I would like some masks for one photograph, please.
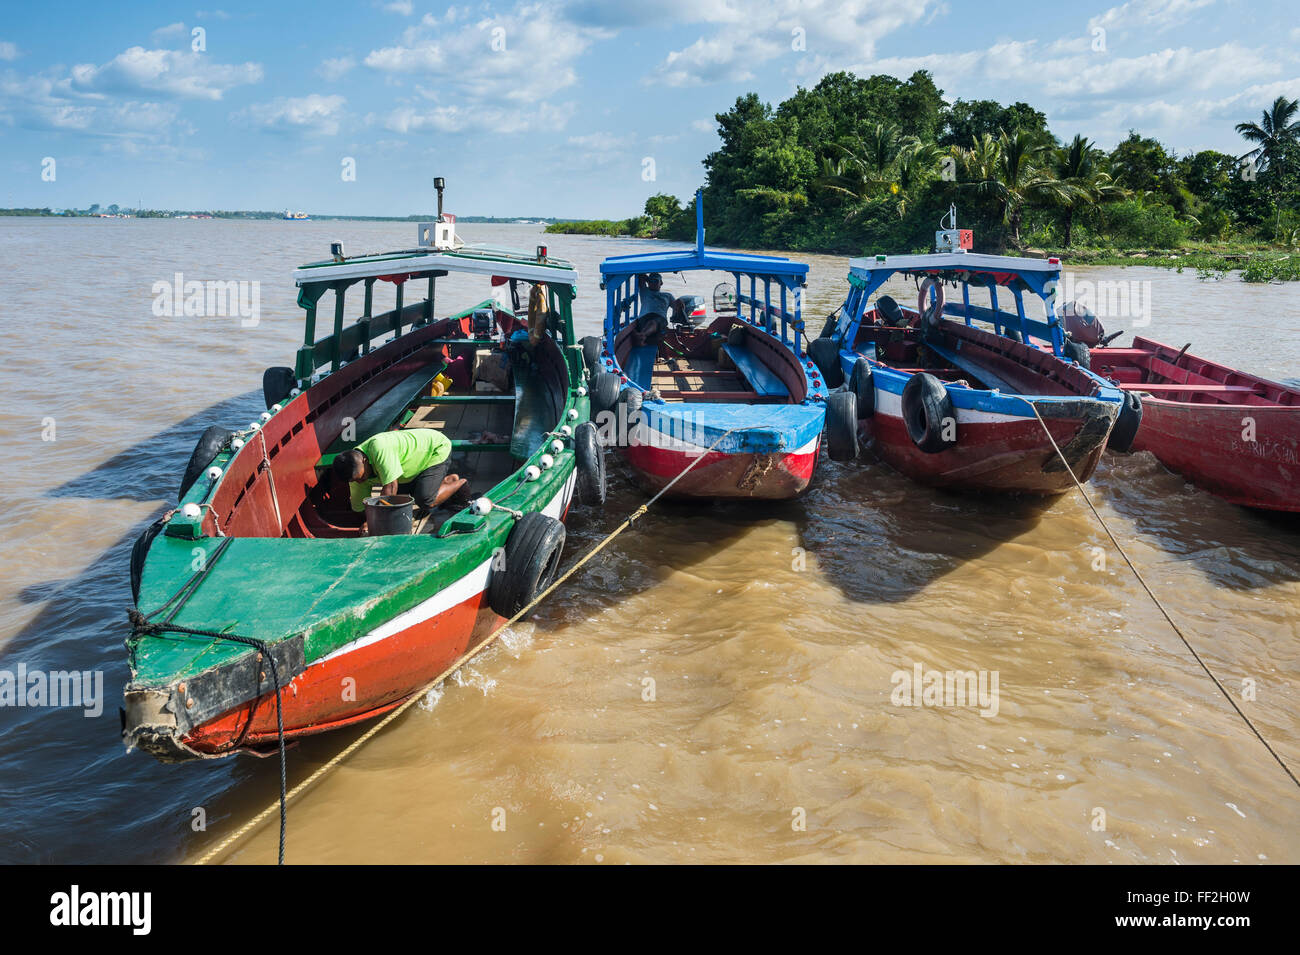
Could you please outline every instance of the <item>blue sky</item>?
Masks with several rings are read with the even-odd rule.
[[[1282,94],[1300,98],[1300,20],[1294,0],[1132,0],[1123,4],[940,0],[668,0],[437,4],[418,0],[245,4],[223,1],[219,9],[144,2],[118,6],[96,2],[8,4],[0,30],[0,206],[84,207],[94,202],[157,208],[300,209],[324,213],[402,215],[430,210],[432,176],[449,178],[449,211],[485,215],[620,217],[638,212],[646,196],[661,190],[686,198],[704,179],[700,160],[717,145],[713,117],[751,89],[773,103],[835,69],[906,76],[928,68],[947,97],[1024,100],[1046,112],[1053,132],[1065,139],[1080,131],[1108,148],[1133,127],[1179,150],[1245,151],[1231,128]],[[44,158],[56,159],[54,181],[41,178]],[[355,181],[342,178],[344,158],[355,160]]]

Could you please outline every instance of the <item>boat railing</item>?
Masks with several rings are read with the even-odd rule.
[[[1013,328],[1019,331],[1022,340],[1028,342],[1033,337],[1050,344],[1054,353],[1060,358],[1064,345],[1064,330],[1055,311],[1053,300],[1054,286],[1046,284],[1044,294],[1031,291],[1043,302],[1045,320],[1031,318],[1026,311],[1024,291],[1013,284],[1005,285],[975,283],[979,287],[987,289],[989,296],[989,307],[971,303],[971,282],[959,282],[961,293],[961,302],[945,301],[942,310],[944,315],[962,320],[970,327],[976,320],[991,324],[997,333],[1003,335]],[[867,278],[851,273],[849,277],[849,291],[842,309],[837,332],[845,343],[845,347],[850,347],[870,303],[870,298],[893,273],[874,273]],[[998,304],[998,288],[1009,290],[1015,302],[1016,312],[1003,311]],[[931,302],[938,296],[932,289]]]
[[[439,271],[408,276],[395,282],[395,308],[377,315],[373,314],[373,289],[378,276],[304,284],[299,290],[298,303],[306,312],[303,344],[298,350],[295,362],[295,376],[301,381],[309,381],[321,367],[328,365],[333,373],[351,354],[365,355],[385,336],[401,337],[404,333],[424,326],[435,320],[435,304],[436,278],[447,275],[447,271]],[[552,313],[560,316],[561,322],[549,329],[562,350],[572,345],[571,305],[575,289],[566,284],[547,284],[548,304]],[[316,339],[318,301],[331,289],[334,293],[333,332]],[[364,294],[361,316],[349,325],[345,325],[345,309],[348,287],[359,283],[363,284]],[[428,278],[428,290],[424,300],[408,305],[403,303],[405,287],[409,282]],[[440,317],[463,319],[485,303],[480,303],[453,315]]]
[[[737,319],[779,338],[799,354],[803,353],[804,324],[801,317],[801,289],[796,279],[787,284],[781,276],[764,276],[742,273],[731,273],[736,287]],[[640,298],[637,283],[639,273],[608,277],[605,283],[607,306],[604,326],[605,340],[612,343],[622,331],[640,317]],[[748,295],[742,290],[747,281],[749,288]]]

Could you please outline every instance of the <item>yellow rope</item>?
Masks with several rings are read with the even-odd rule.
[[[1085,502],[1142,587],[1203,670],[1254,734],[1278,763],[1293,783],[1300,787],[1300,782],[1286,763],[1263,736],[1198,654],[1164,605],[1153,591],[1094,505],[1032,401],[1022,398],[1031,408]]]
[[[461,656],[445,671],[418,690],[409,698],[367,729],[363,734],[288,792],[285,798],[286,805],[335,768],[431,690],[471,659],[489,647],[506,630],[522,619],[535,607],[639,519],[670,489],[733,432],[746,429],[730,428],[644,504],[640,506],[617,527],[541,593],[481,643]],[[203,866],[220,855],[279,811],[280,804],[278,799],[193,863]]]

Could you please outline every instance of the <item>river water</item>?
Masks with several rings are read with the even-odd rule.
[[[822,464],[815,491],[796,504],[657,507],[523,624],[290,806],[287,858],[295,862],[1036,862],[1139,863],[1300,862],[1300,793],[1233,711],[1142,591],[1077,493],[1049,502],[968,497],[917,487],[880,464]],[[207,424],[240,427],[261,411],[260,370],[290,361],[302,330],[290,270],[342,240],[350,254],[411,245],[413,223],[0,219],[0,265],[8,317],[1,372],[9,399],[0,427],[11,476],[0,488],[0,669],[102,671],[103,713],[71,708],[0,708],[0,861],[191,861],[276,799],[276,761],[247,758],[167,767],[121,747],[119,730],[130,542],[169,503],[196,436]],[[1213,672],[1293,768],[1300,764],[1300,523],[1238,509],[1190,486],[1146,455],[1106,456],[1090,486],[1096,505]],[[1143,267],[1073,271],[1076,283],[1123,282],[1151,305],[1141,333],[1271,378],[1294,378],[1300,365],[1300,286],[1258,286]],[[648,241],[541,235],[540,226],[461,225],[463,238],[529,248],[542,241],[580,267],[580,333],[599,330],[598,261],[608,255],[654,248]],[[260,319],[155,315],[155,283],[170,283],[192,280],[260,282]],[[899,706],[892,700],[915,671],[974,670],[997,682],[996,706]],[[607,513],[574,512],[569,529],[569,561],[594,544],[643,500],[616,465]],[[814,329],[844,295],[846,260],[814,255],[804,311]],[[355,729],[307,741],[289,752],[290,786],[358,736]],[[238,846],[232,861],[274,862],[277,830],[272,822]],[[480,299],[482,288],[440,282],[440,311]]]

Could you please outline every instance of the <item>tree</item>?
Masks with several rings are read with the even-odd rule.
[[[991,100],[975,100],[969,101],[959,99],[944,109],[937,141],[941,147],[961,146],[969,143],[987,133],[995,137],[1002,130],[1021,128],[1047,135],[1047,121],[1043,113],[1022,102],[1017,102],[1006,108]]]
[[[644,217],[649,220],[649,229],[652,235],[656,236],[670,228],[674,222],[682,213],[679,201],[675,196],[660,193],[647,198],[644,208]]]
[[[1243,159],[1248,157],[1256,160],[1256,167],[1262,171],[1275,163],[1285,161],[1286,146],[1300,142],[1300,121],[1293,121],[1300,108],[1300,101],[1287,99],[1283,96],[1278,96],[1270,107],[1262,112],[1261,123],[1245,122],[1237,124],[1235,129],[1241,136],[1257,146],[1243,155]]]
[[[1300,182],[1300,121],[1295,120],[1300,108],[1300,101],[1278,96],[1270,107],[1263,111],[1260,123],[1246,122],[1237,124],[1235,129],[1247,142],[1255,144],[1255,148],[1244,154],[1241,158],[1253,161],[1268,197],[1275,210],[1274,237],[1280,237],[1283,196],[1296,192]]]
[[[1104,153],[1082,135],[1077,134],[1069,145],[1057,151],[1055,159],[1055,174],[1063,188],[1059,198],[1063,212],[1063,244],[1066,249],[1071,246],[1074,215],[1081,208],[1123,198],[1126,190],[1114,183],[1111,177],[1102,167]]]
[[[934,178],[940,151],[933,143],[923,143],[915,137],[903,136],[893,127],[879,124],[855,146],[840,146],[838,158],[825,161],[817,183],[820,187],[845,197],[849,204],[844,217],[848,222],[862,215],[873,201],[882,198],[890,198],[900,219],[905,215],[910,201],[920,188]]]
[[[1070,195],[1070,189],[1054,175],[1047,161],[1050,155],[1051,143],[1042,133],[1018,128],[1000,131],[996,139],[987,132],[973,142],[971,147],[957,152],[968,176],[959,181],[959,188],[994,202],[1002,220],[1010,228],[1010,238],[1013,245],[1020,246],[1020,228],[1026,206],[1032,203],[1051,205],[1062,205]]]

